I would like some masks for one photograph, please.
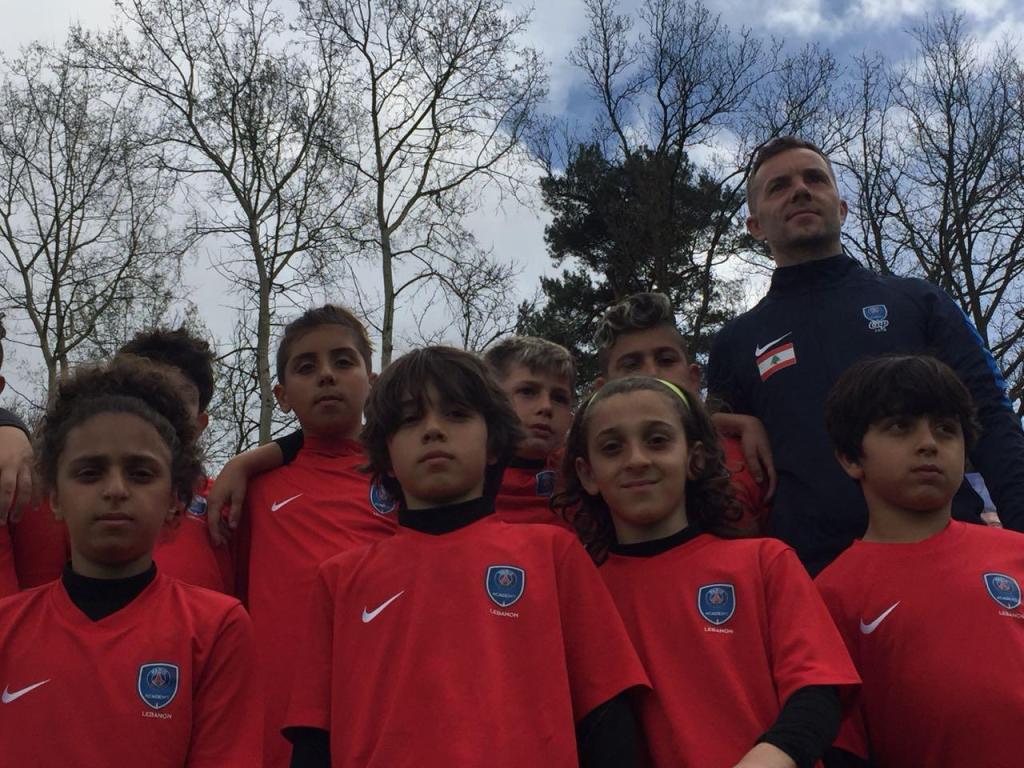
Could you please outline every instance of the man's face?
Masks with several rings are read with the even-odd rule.
[[[747,223],[748,231],[757,239],[767,242],[778,266],[787,266],[840,253],[840,230],[847,213],[847,206],[840,196],[825,159],[810,149],[797,148],[785,151],[767,160],[758,170],[754,180]]]

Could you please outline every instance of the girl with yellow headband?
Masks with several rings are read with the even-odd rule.
[[[841,716],[841,693],[860,682],[841,639],[811,581],[791,549],[774,539],[728,539],[715,534],[726,531],[736,514],[715,429],[702,403],[667,381],[634,376],[607,383],[577,412],[567,442],[564,463],[565,490],[553,499],[553,507],[570,518],[591,555],[599,565],[654,686],[637,700],[651,764],[658,768],[697,766],[704,768],[814,768],[835,738]]]

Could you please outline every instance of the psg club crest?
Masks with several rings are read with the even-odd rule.
[[[204,496],[195,495],[192,498],[187,508],[187,513],[193,517],[202,518],[206,517],[207,511],[207,500]]]
[[[549,497],[554,493],[555,485],[555,472],[552,470],[545,470],[536,474],[535,479],[535,491],[537,496],[545,497]]]
[[[177,692],[179,681],[179,669],[177,665],[161,662],[141,665],[139,669],[138,682],[138,692],[143,701],[154,710],[162,709],[172,702]]]
[[[698,593],[698,609],[702,617],[713,625],[721,625],[728,621],[734,614],[736,602],[733,584],[723,583],[700,586]]]
[[[883,304],[864,306],[862,309],[863,316],[868,320],[868,328],[876,332],[885,332],[889,323],[887,319],[887,307]]]
[[[1015,609],[1021,605],[1022,600],[1021,589],[1018,583],[1013,577],[999,573],[984,573],[984,580],[988,593],[999,605],[1008,610]]]
[[[488,567],[485,581],[486,591],[491,600],[500,607],[506,608],[517,602],[522,596],[525,586],[525,571],[521,568],[509,565],[493,565]]]
[[[377,513],[381,515],[386,515],[391,513],[396,509],[397,503],[378,481],[371,484],[369,495],[369,499],[372,506]]]

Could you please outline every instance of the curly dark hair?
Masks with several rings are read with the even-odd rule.
[[[130,354],[178,369],[197,388],[200,412],[206,411],[212,399],[214,388],[214,355],[208,342],[195,336],[183,326],[177,329],[155,329],[139,332],[118,350],[119,354]]]
[[[576,469],[576,458],[588,458],[588,430],[592,415],[601,402],[611,397],[639,391],[659,392],[671,402],[682,424],[688,445],[700,442],[703,446],[703,461],[696,476],[686,482],[686,513],[689,524],[698,526],[702,530],[726,537],[737,536],[731,528],[741,517],[741,511],[731,492],[729,472],[726,468],[717,432],[705,407],[698,398],[687,395],[673,385],[651,377],[633,376],[611,381],[602,386],[576,414],[567,439],[562,468],[564,489],[551,498],[551,508],[571,523],[593,560],[599,564],[605,560],[610,546],[615,543],[616,537],[610,509],[602,496],[588,494],[580,482]],[[678,469],[685,474],[688,468],[684,466]]]
[[[863,457],[863,437],[871,426],[887,418],[930,416],[955,418],[959,421],[967,449],[973,447],[981,430],[969,391],[953,370],[944,363],[929,355],[884,355],[863,359],[855,363],[840,376],[828,394],[824,407],[826,431],[836,450],[851,460],[857,461]]]
[[[129,355],[119,355],[107,364],[80,366],[59,381],[36,435],[37,467],[47,489],[55,488],[59,461],[70,431],[94,416],[106,413],[124,413],[138,416],[153,426],[169,448],[171,455],[171,484],[176,496],[184,504],[188,503],[202,474],[201,454],[198,446],[195,419],[166,375],[150,360]]]
[[[488,468],[484,489],[484,495],[495,495],[505,466],[512,457],[524,435],[520,422],[507,397],[489,369],[480,359],[467,351],[445,346],[430,346],[406,354],[387,367],[372,388],[365,409],[366,420],[361,435],[369,459],[367,469],[384,489],[404,507],[405,501],[400,485],[391,473],[392,465],[388,447],[389,440],[398,430],[410,400],[421,410],[427,407],[427,388],[432,385],[443,399],[480,414],[487,424],[487,446],[489,454],[496,457],[496,463]]]

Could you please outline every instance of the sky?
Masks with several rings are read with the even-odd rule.
[[[1024,40],[1024,5],[1017,0],[780,0],[768,4],[757,0],[706,0],[706,5],[734,30],[750,24],[754,31],[784,40],[787,47],[795,50],[813,41],[831,49],[841,62],[863,50],[880,50],[892,55],[911,48],[906,32],[939,12],[962,11],[977,37],[992,43],[1007,35]],[[519,283],[521,297],[530,297],[537,291],[539,275],[556,273],[544,249],[543,230],[548,219],[536,197],[526,205],[487,197],[468,223],[483,247],[492,248],[497,258],[517,260],[523,268]],[[567,55],[585,28],[586,20],[581,0],[549,0],[535,4],[527,42],[542,52],[550,65],[550,90],[547,108],[551,114],[585,121],[591,107],[580,74],[567,62]],[[60,44],[70,23],[96,28],[108,26],[117,13],[113,0],[0,0],[0,50],[6,57],[15,53],[19,47],[34,40]],[[186,275],[187,286],[213,333],[226,338],[230,330],[233,314],[223,306],[225,285],[202,268],[191,268]],[[637,7],[638,0],[622,0],[622,8]],[[4,371],[17,387],[18,375],[9,369]]]

